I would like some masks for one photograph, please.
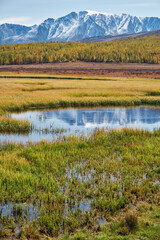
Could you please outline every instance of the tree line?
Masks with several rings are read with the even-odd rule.
[[[152,63],[150,64],[160,63],[160,35],[153,35],[155,36],[150,36],[132,39],[128,39],[110,42],[94,43],[77,43],[73,42],[65,43],[54,42],[48,43],[29,43],[25,44],[3,45],[0,46],[0,65],[24,64],[43,63],[70,62],[68,61],[77,62],[75,61],[95,62],[108,62],[139,63]]]

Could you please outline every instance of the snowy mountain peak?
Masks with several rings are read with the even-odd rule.
[[[110,16],[115,14],[107,13],[100,12],[89,10],[86,11],[88,15],[103,15]]]
[[[46,24],[50,24],[50,25],[54,23],[55,20],[53,18],[49,18],[45,20],[44,23]]]
[[[20,25],[8,24],[4,24],[0,25],[0,44],[21,43],[30,42],[63,41],[70,41],[79,40],[85,38],[101,36],[107,36],[111,35],[114,36],[122,34],[132,34],[136,33],[152,31],[160,29],[160,18],[154,17],[145,17],[145,18],[133,16],[123,13],[119,15],[108,13],[104,13],[89,10],[85,11],[81,11],[77,13],[76,12],[72,12],[64,16],[57,19],[49,18],[40,24],[29,27],[24,26]]]

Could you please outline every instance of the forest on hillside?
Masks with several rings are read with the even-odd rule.
[[[77,43],[73,42],[63,43],[56,42],[44,43],[28,43],[24,44],[4,45],[0,45],[0,65],[24,64],[43,63],[70,62],[68,61],[77,62],[75,61],[95,62],[112,62],[135,63],[152,63],[150,64],[160,63],[160,34],[158,35],[150,36],[131,39],[122,40],[110,42],[96,43]]]

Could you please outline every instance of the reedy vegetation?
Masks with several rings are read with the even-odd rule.
[[[119,235],[128,235],[128,239],[132,239],[132,235],[136,236],[136,231],[139,227],[137,217],[137,213],[127,213],[121,221],[117,225],[113,220],[110,222],[113,216],[120,212],[126,211],[128,207],[134,206],[138,206],[139,202],[147,203],[157,208],[160,198],[160,187],[159,183],[160,179],[160,168],[159,164],[160,154],[160,129],[152,133],[147,131],[122,129],[124,130],[113,130],[108,132],[102,131],[98,131],[88,138],[82,137],[78,138],[73,136],[54,143],[41,142],[35,145],[30,144],[27,146],[13,144],[3,145],[0,148],[0,202],[12,201],[13,204],[26,202],[34,204],[39,210],[39,218],[30,225],[30,233],[21,232],[21,236],[27,235],[32,236],[36,231],[40,234],[44,234],[53,237],[63,234],[73,233],[79,229],[92,230],[96,232],[101,231],[100,224],[101,220],[106,221],[106,231],[102,239],[122,239]],[[156,239],[159,224],[147,225],[141,223],[144,231],[148,231],[146,226],[152,226],[152,230],[156,229],[149,239]],[[1,237],[4,233],[3,227],[6,227],[7,218],[1,219],[2,226]],[[94,239],[86,236],[73,239]],[[25,219],[22,223],[22,227],[26,223]],[[32,227],[37,229],[31,233]],[[133,212],[137,209],[134,207]],[[8,232],[9,235],[14,233]],[[12,223],[15,221],[13,217]]]
[[[19,120],[13,119],[10,117],[4,117],[0,116],[0,133],[19,133],[28,134],[32,129],[32,127],[30,123],[28,122],[30,121],[24,120]]]
[[[160,63],[160,35],[153,35],[155,36],[143,37],[139,38],[116,41],[112,42],[98,43],[59,43],[55,42],[51,43],[32,43],[26,44],[4,45],[0,46],[0,65],[17,64],[45,63],[64,62],[72,61],[73,62],[79,61],[92,62],[106,62],[145,63]]]
[[[20,239],[27,238],[43,239],[43,234],[55,238],[61,234],[62,239],[134,239],[143,239],[144,233],[147,240],[158,239],[159,221],[158,205],[160,198],[159,194],[160,190],[160,169],[159,165],[160,153],[160,129],[153,133],[146,131],[122,129],[124,130],[98,131],[88,138],[82,136],[78,138],[73,136],[59,140],[53,143],[41,142],[34,145],[30,143],[26,146],[19,144],[7,144],[0,145],[0,203],[12,202],[13,206],[19,203],[31,203],[39,209],[39,217],[30,224],[26,221],[22,208],[18,206],[18,221],[14,214],[12,219],[8,216],[0,218],[0,236],[3,240],[8,236],[13,235],[16,226],[21,227]],[[116,78],[91,80],[87,79],[77,80],[49,80],[15,79],[0,79],[0,114],[15,110],[22,110],[30,108],[80,106],[133,105],[144,103],[160,104],[159,94],[150,94],[160,90],[159,79],[138,79]],[[123,214],[127,209],[133,207],[133,213],[128,212]],[[121,218],[113,221],[117,214],[122,214]],[[143,208],[143,215],[147,212],[150,217],[145,216],[145,220],[141,214]],[[101,221],[105,223],[105,227],[100,227]],[[141,201],[143,206],[139,207]],[[145,210],[146,205],[150,207]]]

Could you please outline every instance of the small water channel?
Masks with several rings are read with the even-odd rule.
[[[14,239],[20,235],[22,224],[23,223],[29,224],[30,223],[34,220],[36,221],[38,219],[39,213],[38,208],[33,205],[34,204],[30,204],[24,203],[26,204],[19,203],[21,204],[15,204],[11,202],[6,202],[8,203],[0,203],[0,231],[8,229],[8,237],[4,238],[7,239]]]
[[[4,204],[1,204],[0,202],[0,219],[5,218],[3,217],[14,218],[18,218],[23,216],[25,218],[30,222],[34,220],[38,217],[38,209],[32,204],[13,204],[12,202],[8,202]]]
[[[68,109],[52,110],[34,111],[30,111],[19,113],[14,113],[10,116],[19,120],[28,120],[33,126],[33,131],[27,135],[5,134],[0,134],[0,143],[8,142],[25,143],[30,141],[34,142],[38,142],[42,140],[52,141],[62,136],[74,135],[78,136],[82,134],[88,135],[92,133],[95,129],[111,129],[127,127],[128,128],[138,128],[147,130],[154,131],[154,129],[160,128],[160,108],[142,107],[130,108],[126,108],[105,108],[83,109]]]

